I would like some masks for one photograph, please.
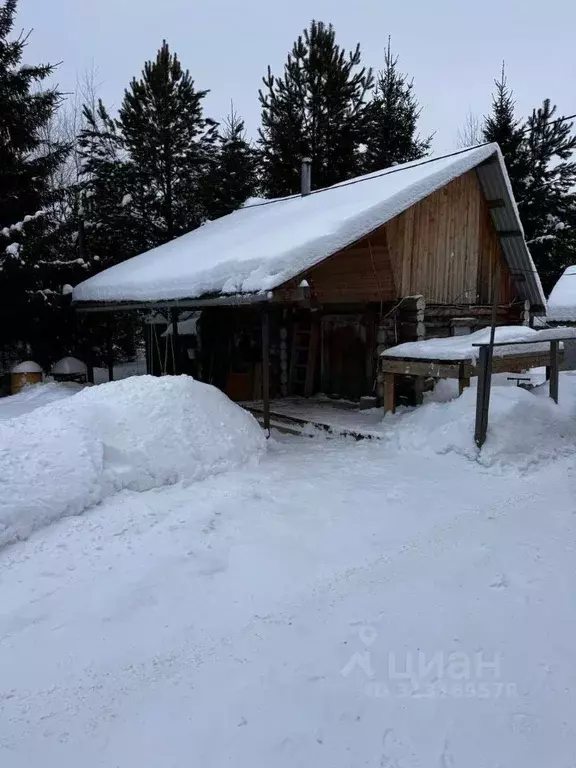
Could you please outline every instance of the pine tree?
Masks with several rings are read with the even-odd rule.
[[[54,307],[55,297],[62,295],[58,285],[62,269],[70,266],[66,259],[60,256],[61,235],[58,208],[63,202],[62,191],[51,189],[51,179],[56,169],[65,158],[69,148],[64,143],[47,141],[43,138],[46,128],[62,100],[57,89],[41,89],[41,84],[55,71],[52,65],[20,65],[28,37],[21,35],[14,39],[10,38],[14,26],[17,0],[7,0],[0,8],[0,347],[5,350],[18,344],[25,349],[44,325],[44,310]]]
[[[361,147],[365,136],[369,115],[367,96],[373,86],[372,70],[361,67],[360,45],[348,54],[337,44],[333,27],[313,20],[310,25],[296,41],[287,59],[282,77],[273,75],[270,68],[263,80],[264,88],[258,92],[262,110],[262,125],[259,131],[264,191],[270,196],[279,196],[298,192],[300,188],[300,170],[302,158],[308,156],[312,161],[312,178],[315,188],[323,187],[357,175],[361,169]]]
[[[140,190],[139,211],[142,221],[147,223],[150,246],[164,242],[200,225],[206,216],[205,202],[201,195],[202,178],[207,173],[216,138],[216,122],[203,116],[202,103],[208,91],[197,91],[188,70],[183,70],[177,56],[171,53],[165,40],[155,60],[146,63],[140,80],[134,79],[126,92],[119,114],[119,124],[127,151],[136,173],[136,187]]]
[[[526,179],[528,172],[528,157],[524,127],[521,121],[515,117],[515,102],[512,90],[509,88],[503,63],[500,79],[494,81],[496,90],[492,98],[492,110],[490,115],[484,118],[483,137],[485,141],[498,143],[503,154],[516,200],[521,209],[526,195]]]
[[[257,153],[246,138],[244,123],[231,105],[230,115],[224,120],[223,131],[219,133],[216,150],[210,171],[206,178],[206,192],[204,196],[207,202],[207,208],[210,218],[216,218],[236,210],[250,197],[255,195],[258,183],[257,172]]]
[[[432,138],[421,139],[417,134],[417,125],[421,111],[413,90],[413,81],[398,70],[398,57],[393,55],[389,39],[385,57],[385,67],[377,76],[373,100],[370,106],[370,117],[364,157],[364,170],[370,172],[422,158],[429,152]]]

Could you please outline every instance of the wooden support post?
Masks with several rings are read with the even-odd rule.
[[[112,319],[109,315],[106,322],[106,358],[108,373],[108,381],[114,381],[114,360],[113,351],[112,328]]]
[[[459,388],[459,395],[462,395],[465,389],[469,387],[470,387],[470,377],[468,377],[460,375],[458,380]]]
[[[270,363],[269,359],[270,343],[269,314],[268,308],[264,307],[262,311],[262,386],[263,408],[263,424],[268,438],[270,435]]]
[[[304,397],[311,397],[313,393],[315,380],[317,356],[319,344],[320,330],[320,326],[317,318],[312,317],[309,344],[309,348],[307,358],[307,363],[304,387]]]
[[[180,312],[179,312],[178,308],[171,308],[170,313],[171,317],[172,333],[171,337],[172,345],[173,371],[173,375],[177,375],[181,373],[180,358],[180,348],[178,328],[178,320]],[[169,338],[167,336],[166,343],[169,343]]]
[[[384,384],[384,412],[386,413],[390,412],[395,413],[395,373],[384,372],[383,376]]]
[[[486,440],[487,431],[490,393],[491,379],[491,366],[492,348],[489,346],[482,346],[479,350],[477,399],[476,404],[475,435],[475,441],[480,449]]]
[[[420,376],[416,376],[414,379],[414,406],[422,405],[423,399],[424,386],[426,379]]]
[[[550,366],[549,389],[549,394],[556,404],[558,403],[559,389],[559,341],[550,341]]]
[[[491,328],[489,345],[480,347],[479,360],[479,366],[478,387],[476,409],[475,438],[476,443],[481,449],[486,439],[488,424],[493,354],[496,325],[498,317],[498,305],[500,293],[501,267],[499,259],[494,268],[493,276],[492,297]]]

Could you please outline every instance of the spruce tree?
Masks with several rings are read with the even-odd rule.
[[[79,201],[77,213],[79,250],[86,262],[89,276],[142,252],[149,247],[148,223],[142,216],[139,204],[141,195],[135,167],[126,154],[124,139],[102,101],[98,100],[94,106],[83,105],[83,126],[78,137],[78,152],[80,171],[78,187]],[[78,344],[82,349],[83,359],[94,365],[106,366],[108,338],[111,334],[116,360],[132,356],[140,324],[139,319],[131,313],[120,313],[112,323],[103,323],[100,318],[81,318],[78,324]]]
[[[170,52],[168,44],[164,41],[155,60],[146,63],[140,79],[133,79],[125,94],[119,114],[119,123],[125,146],[136,173],[136,185],[140,192],[139,206],[142,220],[148,223],[150,246],[170,240],[201,224],[206,216],[205,202],[201,196],[202,179],[209,167],[216,137],[216,122],[203,116],[202,103],[208,91],[197,91],[188,70],[183,69],[177,56]]]
[[[304,156],[312,159],[312,182],[317,189],[356,176],[362,169],[360,150],[364,140],[369,117],[367,97],[373,86],[372,71],[361,66],[361,54],[359,45],[347,54],[337,43],[334,27],[313,20],[310,25],[296,41],[288,57],[281,76],[272,75],[271,68],[263,79],[264,88],[258,92],[262,110],[262,124],[259,132],[264,192],[271,197],[299,192],[301,160]]]
[[[56,296],[60,296],[58,284],[62,267],[68,268],[68,261],[60,256],[60,238],[58,208],[63,203],[61,191],[51,189],[51,179],[56,169],[66,156],[69,148],[63,143],[46,141],[44,137],[47,127],[61,101],[61,96],[56,89],[42,89],[41,84],[55,71],[52,65],[21,65],[28,36],[12,37],[17,5],[16,0],[7,0],[0,8],[0,347],[5,351],[20,345],[26,352],[32,338],[44,325],[44,310],[53,306]]]
[[[498,143],[503,154],[517,203],[522,208],[526,195],[526,179],[528,172],[528,157],[524,125],[515,115],[515,102],[512,90],[509,88],[503,63],[500,79],[494,81],[496,90],[492,98],[492,111],[484,120],[483,135],[484,141]]]
[[[247,139],[243,120],[239,117],[232,106],[230,113],[224,121],[223,128],[218,136],[216,151],[212,163],[212,167],[205,180],[206,188],[205,198],[207,202],[207,210],[210,218],[216,218],[236,210],[250,197],[255,195],[257,188],[257,154]]]
[[[146,249],[146,221],[138,215],[139,192],[137,173],[134,165],[126,155],[124,141],[115,122],[110,116],[100,99],[94,109],[84,105],[83,110],[84,125],[78,137],[78,153],[80,161],[79,191],[82,197],[82,219],[87,256],[91,261],[90,267],[97,271],[107,268]]]
[[[422,139],[417,135],[417,125],[421,111],[413,89],[413,81],[398,70],[398,57],[393,55],[389,39],[385,57],[385,67],[377,76],[373,99],[370,108],[370,119],[368,128],[364,158],[364,170],[370,172],[422,158],[429,152],[432,136]]]
[[[565,267],[573,263],[576,255],[576,162],[572,159],[576,146],[576,136],[572,135],[573,124],[558,120],[556,109],[547,98],[540,108],[534,110],[526,122],[525,137],[528,159],[528,173],[526,179],[526,188],[521,213],[527,240],[536,265],[540,272],[545,289],[551,289]]]
[[[572,134],[572,124],[556,118],[556,108],[547,98],[525,123],[516,118],[513,94],[508,86],[503,67],[500,79],[496,81],[496,91],[493,97],[492,112],[485,120],[484,140],[497,142],[503,152],[527,242],[546,292],[551,289],[564,268],[576,260],[576,197],[573,190],[576,183],[576,164],[571,160],[576,147],[576,138]]]

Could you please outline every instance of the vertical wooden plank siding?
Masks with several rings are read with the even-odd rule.
[[[483,196],[479,202],[479,225],[480,235],[479,239],[480,253],[478,272],[478,281],[479,303],[490,303],[493,277],[496,266],[499,261],[501,266],[500,291],[500,303],[509,303],[513,298],[513,283],[509,269],[503,257],[500,241],[496,232],[488,206]]]
[[[367,237],[345,248],[275,291],[277,300],[288,300],[303,277],[309,282],[311,294],[321,304],[390,301],[413,295],[423,295],[429,303],[466,305],[490,303],[491,283],[495,265],[500,261],[502,265],[501,303],[509,303],[514,295],[513,284],[492,219],[475,171],[471,170],[456,179],[399,215]]]
[[[395,281],[385,228],[381,227],[368,237],[340,251],[306,273],[306,279],[315,298],[322,303],[369,302],[388,301],[396,299],[398,290]]]
[[[501,258],[501,249],[475,171],[472,170],[453,181],[397,217],[386,225],[390,252],[394,254],[394,262],[398,261],[398,254],[402,254],[402,295],[423,294],[429,302],[469,304],[488,301],[491,274],[497,258]],[[505,273],[503,296],[510,295],[509,274]]]

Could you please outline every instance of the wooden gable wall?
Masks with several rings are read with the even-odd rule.
[[[490,214],[475,171],[471,170],[407,210],[365,238],[340,251],[276,291],[277,298],[286,300],[304,277],[308,281],[312,295],[321,303],[358,303],[394,301],[401,297],[422,294],[428,303],[449,304],[485,304],[491,301],[493,269],[500,258],[502,279],[500,293],[500,303],[508,303],[513,297],[513,285]]]
[[[301,280],[305,278],[309,284],[311,293],[317,301],[323,304],[362,304],[371,302],[394,301],[398,294],[398,288],[395,282],[391,264],[385,227],[381,227],[369,236],[336,253],[321,263],[275,290],[276,297],[281,301],[290,299]]]
[[[501,260],[502,276],[501,303],[509,300],[511,286],[508,271],[502,255],[500,243],[475,171],[471,170],[401,214],[386,225],[391,261],[394,271],[402,276],[399,284],[401,296],[423,294],[428,302],[448,304],[487,303],[491,301],[492,273],[497,260]]]

